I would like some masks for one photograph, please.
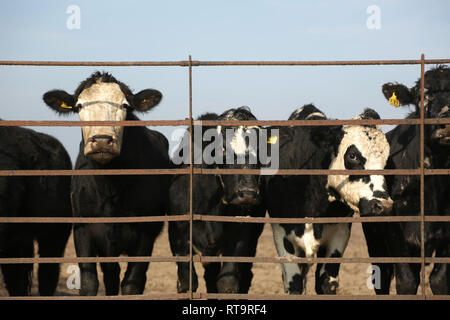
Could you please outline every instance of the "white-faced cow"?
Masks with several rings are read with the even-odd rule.
[[[389,211],[392,203],[387,193],[384,177],[377,175],[298,175],[282,176],[278,175],[269,177],[267,191],[267,204],[270,217],[289,218],[298,218],[343,217],[352,216],[355,212],[361,215],[382,215]],[[368,169],[375,170],[384,168],[389,154],[389,146],[385,137],[377,126],[345,126],[321,127],[314,126],[290,127],[280,127],[277,141],[280,145],[280,169],[330,169],[341,170]],[[308,224],[273,224],[274,241],[279,256],[309,257],[342,257],[350,236],[351,224],[346,223],[328,224]],[[285,292],[292,294],[302,294],[306,287],[306,275],[309,268],[309,264],[283,263],[282,270]],[[335,294],[338,286],[339,263],[317,264],[315,289],[318,294]],[[290,116],[289,120],[323,120],[327,117],[313,105],[307,105],[298,109]],[[378,113],[367,108],[357,119],[379,119]]]
[[[72,180],[72,204],[74,217],[118,217],[164,215],[167,207],[168,177],[159,175],[121,175],[103,176],[90,175],[86,176],[74,176]],[[75,165],[75,169],[142,169],[169,168],[168,141],[161,133],[140,126],[83,126],[82,131],[82,140],[80,144],[80,151]],[[139,120],[134,112],[146,112],[157,105],[163,97],[159,91],[148,89],[135,94],[125,85],[107,73],[97,72],[80,84],[73,95],[57,90],[47,92],[43,98],[49,107],[61,114],[77,111],[81,120],[92,121]],[[117,256],[124,254],[131,256],[151,256],[154,242],[162,227],[162,222],[135,224],[74,224],[75,247],[78,257],[109,256]],[[141,294],[145,287],[148,262],[129,263],[121,287],[122,294]],[[81,281],[80,295],[96,295],[98,288],[96,263],[80,263]],[[101,267],[104,275],[104,282],[107,295],[114,295],[119,293],[120,268],[118,263],[102,263]]]
[[[262,179],[257,175],[224,175],[195,175],[193,181],[193,213],[220,216],[250,216],[261,217],[265,215],[265,208],[262,201]],[[263,224],[243,223],[230,223],[203,221],[194,221],[193,230],[193,243],[194,253],[206,256],[255,256],[257,243],[263,228]],[[203,127],[203,132],[217,133],[217,137],[223,138],[216,150],[217,154],[212,153],[216,159],[220,158],[222,163],[210,162],[203,160],[194,166],[204,168],[255,169],[261,166],[257,163],[252,163],[249,158],[256,153],[255,146],[246,139],[246,135],[253,134],[258,137],[258,127],[243,126],[237,127],[219,127]],[[206,288],[208,293],[247,293],[253,276],[251,263],[215,262],[204,264]],[[169,213],[174,215],[189,212],[190,203],[189,198],[189,176],[177,176],[172,183],[170,189],[170,204]],[[181,256],[189,255],[189,222],[169,222],[169,236],[171,249],[174,255]],[[198,120],[257,120],[247,107],[242,107],[235,109],[231,109],[218,116],[214,114],[206,114]],[[189,288],[189,264],[185,262],[178,262],[178,281],[177,286],[178,292],[186,292]],[[216,142],[212,136],[206,138],[208,134],[202,134],[203,139],[197,147],[203,152],[208,144]],[[198,279],[194,268],[193,273],[193,292],[198,288]],[[228,163],[225,159],[229,151],[233,159],[232,163]],[[245,161],[240,164],[235,162],[237,156],[242,156]],[[227,144],[226,137],[229,132],[232,139]],[[189,141],[189,135],[184,135],[184,142]]]
[[[421,234],[419,221],[383,224],[363,224],[370,256],[375,257],[385,256],[400,257],[421,257]],[[416,169],[420,167],[420,126],[400,125],[386,134],[391,147],[387,169]],[[430,70],[425,73],[424,114],[426,118],[450,119],[450,68],[441,66]],[[416,176],[387,176],[388,191],[394,201],[392,216],[409,216],[420,215],[420,178]],[[445,125],[426,125],[424,135],[425,141],[424,168],[429,169],[450,169],[450,124]],[[397,294],[416,294],[420,281],[421,264],[400,264],[379,264],[380,272],[380,286],[374,290],[379,294],[388,294],[392,277],[395,273]],[[446,176],[425,176],[425,198],[424,207],[426,216],[450,216],[450,178]],[[430,258],[434,252],[436,257],[450,257],[450,223],[426,222],[424,238],[425,242],[425,256]],[[420,80],[410,89],[399,83],[387,83],[383,85],[382,91],[386,99],[397,99],[400,105],[414,105],[415,109],[407,118],[412,119],[420,118]],[[434,294],[450,294],[450,266],[446,263],[435,263],[429,281],[431,289]]]
[[[0,181],[0,217],[71,217],[72,213],[70,201],[70,176],[1,176]],[[52,137],[29,129],[18,127],[0,127],[0,170],[71,170],[72,166],[70,158],[65,149],[59,141]],[[29,258],[34,256],[34,241],[38,243],[39,257],[62,257],[71,231],[71,224],[35,223],[26,224],[20,223],[0,223],[0,258]],[[33,264],[2,264],[1,267],[4,281],[9,294],[13,296],[24,296],[30,294],[31,280]],[[39,264],[38,273],[39,294],[45,296],[53,295],[57,286],[59,275],[59,264],[54,262],[49,264]]]

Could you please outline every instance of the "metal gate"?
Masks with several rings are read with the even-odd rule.
[[[397,300],[450,299],[450,295],[425,295],[425,263],[450,263],[450,257],[425,257],[424,246],[424,222],[450,222],[450,216],[424,216],[424,180],[426,175],[450,175],[450,169],[424,169],[424,126],[432,124],[450,124],[450,118],[440,119],[424,118],[424,76],[425,64],[450,64],[450,59],[435,59],[425,60],[423,53],[419,60],[328,61],[197,61],[190,58],[184,61],[146,62],[66,62],[44,61],[0,61],[0,65],[7,66],[179,66],[188,68],[189,86],[189,118],[182,120],[138,121],[0,121],[0,126],[100,126],[104,125],[141,126],[175,126],[186,125],[192,133],[194,125],[208,125],[235,126],[239,125],[316,126],[339,125],[420,125],[420,167],[416,169],[372,170],[351,170],[351,175],[420,175],[420,216],[305,218],[232,217],[203,215],[193,212],[193,176],[201,174],[261,174],[259,169],[211,169],[193,168],[192,134],[190,148],[190,164],[189,168],[175,169],[63,170],[0,170],[0,176],[57,176],[94,175],[168,175],[185,174],[190,176],[190,211],[173,216],[128,217],[118,218],[50,218],[0,217],[0,223],[131,223],[165,221],[190,221],[190,243],[192,243],[192,232],[193,220],[248,223],[326,223],[397,222],[420,222],[421,230],[421,257],[336,258],[309,258],[194,256],[191,244],[189,256],[114,257],[52,258],[0,258],[0,264],[107,262],[189,262],[191,270],[193,262],[218,262],[289,263],[414,263],[421,264],[421,289],[419,295],[338,295],[334,296],[326,295],[222,294],[192,293],[192,276],[190,279],[189,292],[182,294],[168,294],[80,297],[73,296],[39,297],[34,296],[20,297],[0,297],[0,300],[131,300],[176,299],[259,299],[282,300],[357,300],[361,299],[380,300]],[[332,66],[365,65],[421,65],[421,86],[420,119],[342,120],[292,120],[270,121],[263,120],[239,121],[195,121],[192,116],[192,67],[206,66]],[[279,169],[276,175],[347,175],[350,170],[321,170]]]

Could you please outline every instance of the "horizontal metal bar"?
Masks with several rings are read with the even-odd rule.
[[[191,66],[330,66],[334,65],[338,66],[349,65],[408,65],[421,64],[422,60],[357,60],[335,61],[197,61],[191,61]],[[2,60],[0,65],[9,66],[117,66],[176,66],[189,67],[189,61],[181,60],[183,61],[24,61]],[[423,61],[426,64],[443,64],[450,63],[450,59],[428,59]]]
[[[423,298],[418,295],[348,295],[302,295],[272,294],[227,294],[205,293],[200,293],[199,299],[215,299],[238,300],[244,299],[253,300],[420,300]],[[449,299],[450,296],[441,296],[445,299]],[[432,299],[437,296],[426,296]]]
[[[421,216],[390,216],[368,217],[320,217],[314,218],[310,217],[302,218],[281,218],[261,217],[239,216],[219,216],[203,214],[194,214],[193,219],[197,221],[230,222],[239,223],[265,223],[288,224],[293,224],[314,223],[318,224],[339,223],[369,223],[392,222],[416,222],[421,221]],[[119,217],[0,217],[0,223],[141,223],[150,222],[173,221],[189,221],[189,214],[174,215],[164,216]],[[450,222],[450,216],[425,216],[425,222]]]
[[[292,256],[278,257],[254,257],[220,256],[201,256],[197,255],[192,258],[194,262],[204,263],[219,262],[260,263],[306,263],[310,264],[315,263],[349,263],[353,264],[358,263],[421,263],[421,257],[382,257],[360,258],[346,258],[342,257],[336,258],[304,258]],[[189,262],[190,256],[170,256],[136,257],[122,256],[120,257],[50,257],[46,258],[38,257],[27,258],[23,257],[15,258],[0,258],[0,264],[21,264],[42,263],[46,264],[53,263],[99,263],[128,262]],[[439,263],[446,263],[450,258],[437,258],[431,257],[425,260],[431,264],[435,259],[439,259]]]
[[[102,263],[125,262],[189,262],[189,256],[162,256],[142,257],[138,257],[123,256],[119,257],[52,257],[44,258],[40,257],[32,258],[0,258],[0,264],[19,264],[42,263],[46,264],[53,263]]]
[[[194,174],[223,175],[248,174],[253,175],[351,175],[420,175],[420,169],[396,169],[374,170],[339,170],[317,169],[275,169],[271,169],[267,168],[257,169],[220,169],[216,168],[212,169],[200,168],[194,168]],[[442,174],[447,174],[448,169],[443,169]]]
[[[211,126],[215,126],[219,125],[224,126],[237,126],[241,125],[256,126],[317,126],[340,125],[414,125],[419,125],[422,121],[419,119],[351,119],[345,120],[327,119],[325,120],[244,120],[195,120],[193,125]],[[425,124],[450,124],[450,118],[430,118],[425,120]]]
[[[349,60],[345,61],[192,61],[192,66],[329,66],[334,65],[338,66],[347,65],[402,65],[421,64],[422,60]],[[428,59],[423,62],[426,64],[441,64],[450,63],[450,59]]]
[[[22,61],[4,60],[0,61],[0,65],[11,66],[188,66],[189,61],[123,61],[60,61]]]
[[[138,126],[184,126],[189,124],[189,119],[183,120],[150,120],[128,121],[72,121],[50,120],[0,120],[0,126],[40,126],[71,127],[94,126],[125,126],[129,127]]]
[[[138,223],[151,222],[174,221],[185,221],[189,220],[189,215],[185,214],[183,215],[157,216],[124,217],[0,217],[0,223]]]
[[[101,300],[168,300],[189,299],[189,293],[174,293],[172,294],[162,294],[140,295],[128,295],[106,296],[101,295],[99,296],[80,296],[76,295],[72,296],[0,296],[0,300],[14,300],[25,301],[29,300],[34,301],[46,301],[50,300],[65,301],[82,300],[80,301]]]
[[[166,175],[189,174],[189,168],[180,168],[178,169],[98,169],[76,170],[0,170],[0,176],[84,176],[99,175],[103,176],[120,175]]]
[[[420,119],[365,119],[333,120],[328,120],[200,120],[194,120],[194,125],[211,126],[237,126],[241,125],[264,126],[317,126],[340,125],[420,125]],[[0,126],[41,126],[70,127],[103,126],[125,126],[129,127],[140,126],[189,126],[189,119],[183,120],[151,120],[129,121],[73,121],[51,120],[0,120]],[[425,120],[425,124],[450,124],[450,118],[430,118]]]
[[[279,218],[261,217],[239,216],[218,216],[194,214],[194,220],[206,221],[225,222],[254,223],[292,224],[315,223],[319,224],[338,223],[363,223],[371,222],[369,223],[392,222],[417,222],[421,221],[421,216],[390,216],[368,217],[339,217],[297,218]],[[450,216],[436,216],[431,217],[425,217],[425,221],[436,222],[450,222]]]
[[[421,263],[422,259],[419,257],[382,257],[360,258],[305,258],[291,256],[279,257],[251,257],[221,256],[197,256],[199,255],[193,257],[193,261],[202,263],[221,262],[258,263],[305,263],[309,264],[316,263],[350,263],[352,264],[359,263]]]

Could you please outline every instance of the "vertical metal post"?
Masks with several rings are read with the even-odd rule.
[[[426,300],[425,287],[425,236],[424,234],[425,230],[424,225],[425,221],[424,216],[425,191],[424,184],[424,154],[425,150],[424,145],[424,88],[424,53],[421,56],[421,91],[420,114],[420,198],[421,230],[421,282],[422,298]]]
[[[193,158],[194,160],[193,153],[193,134],[194,136],[193,128],[192,105],[192,62],[190,54],[189,57],[189,116],[190,148],[190,193],[189,197],[190,201],[189,200],[190,205],[189,214],[190,230],[189,241],[189,254],[190,258],[189,267],[190,272],[189,275],[189,289],[190,299],[193,300],[192,282],[193,260],[193,245],[192,241],[193,227]]]

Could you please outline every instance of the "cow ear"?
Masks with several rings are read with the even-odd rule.
[[[43,96],[43,100],[49,107],[55,111],[60,114],[66,114],[72,112],[76,112],[74,107],[76,102],[74,97],[66,92],[62,90],[53,90],[46,92]]]
[[[411,104],[414,102],[414,96],[412,91],[408,88],[402,84],[394,83],[387,83],[382,86],[382,91],[386,99],[393,105],[397,107],[399,106],[403,106]]]
[[[161,99],[162,99],[162,95],[159,91],[151,89],[145,89],[134,95],[133,102],[133,106],[135,110],[141,112],[145,112],[151,109],[160,103]]]

